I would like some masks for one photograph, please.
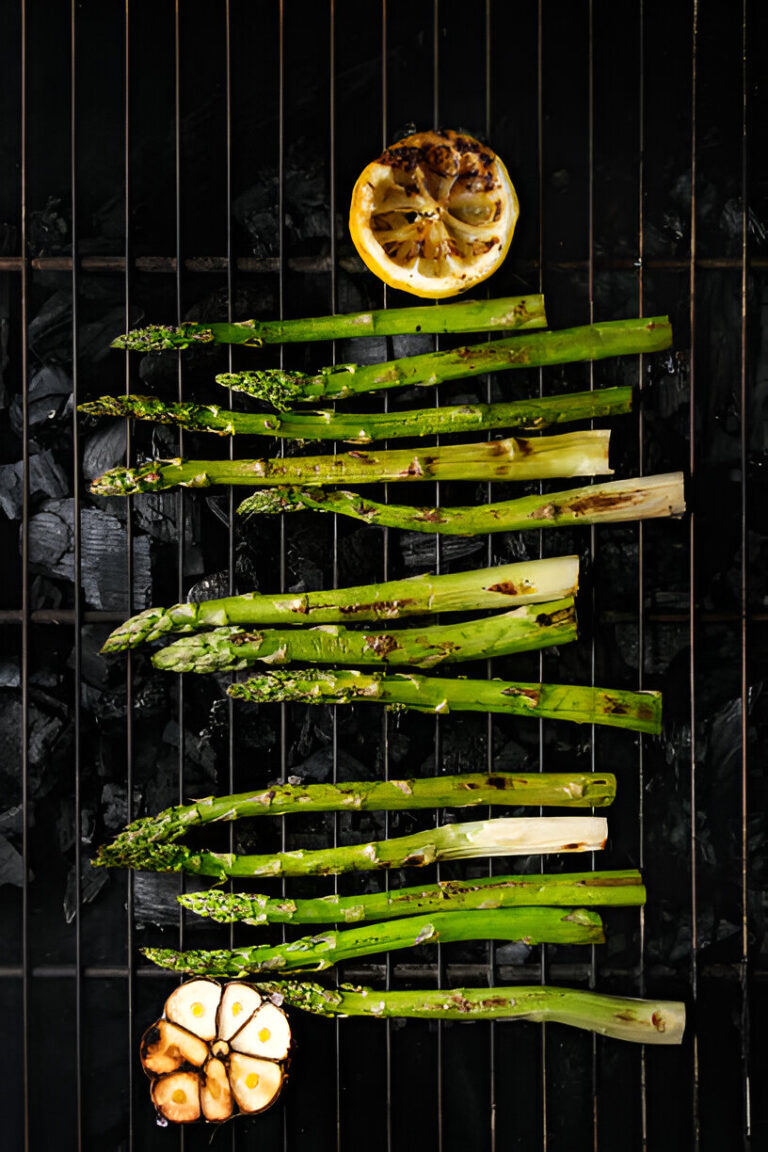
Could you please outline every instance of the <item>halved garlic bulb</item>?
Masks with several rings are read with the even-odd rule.
[[[165,1015],[146,1030],[139,1049],[143,1066],[151,1081],[151,1097],[160,1116],[171,1123],[188,1123],[201,1119],[218,1124],[239,1112],[251,1114],[264,1110],[278,1098],[284,1080],[291,1044],[290,1025],[282,1009],[270,1001],[265,1001],[255,988],[236,980],[222,987],[216,980],[193,979],[177,987],[165,1003]]]

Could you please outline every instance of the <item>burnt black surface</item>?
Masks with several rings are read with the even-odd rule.
[[[184,798],[247,788],[292,775],[306,781],[476,770],[615,770],[621,783],[600,868],[643,866],[650,896],[646,911],[606,913],[609,941],[586,957],[579,950],[474,944],[422,948],[339,976],[393,987],[545,981],[686,1000],[690,1022],[682,1048],[641,1050],[558,1027],[293,1019],[298,1047],[286,1093],[271,1113],[216,1133],[214,1147],[526,1150],[641,1149],[766,1147],[766,1100],[755,1082],[766,1015],[765,846],[766,652],[766,362],[763,317],[768,261],[768,175],[764,151],[766,10],[756,0],[563,5],[337,0],[334,5],[278,1],[180,4],[142,0],[123,2],[17,0],[0,6],[0,607],[0,993],[8,1053],[0,1107],[8,1148],[146,1150],[181,1146],[179,1134],[156,1127],[137,1047],[174,980],[143,965],[142,944],[213,946],[254,937],[177,914],[177,878],[93,871],[89,856],[128,819]],[[218,348],[131,358],[107,348],[115,334],[138,322],[306,315],[412,302],[382,286],[358,261],[345,227],[349,193],[362,167],[408,130],[444,125],[485,138],[505,160],[522,202],[519,227],[505,266],[477,294],[544,290],[551,327],[667,312],[676,332],[672,352],[443,385],[439,401],[504,398],[629,383],[641,389],[637,413],[612,423],[616,476],[685,469],[691,515],[680,521],[442,541],[310,514],[238,524],[226,491],[95,500],[87,481],[128,457],[229,453],[226,440],[75,418],[74,403],[128,386],[174,399],[223,399],[212,375],[229,368],[380,359],[433,347],[422,337],[250,350]],[[574,551],[583,557],[579,644],[470,668],[471,674],[662,688],[666,721],[661,738],[478,716],[376,716],[368,709],[230,707],[224,678],[162,677],[143,653],[106,660],[98,649],[114,623],[146,605],[244,591],[325,587]],[[429,827],[433,813],[300,818],[233,828],[235,848],[308,847]],[[444,504],[488,499],[485,485],[442,484]],[[415,392],[366,401],[374,409],[425,403]],[[279,443],[244,437],[238,455],[279,453]],[[338,878],[339,892],[375,890],[383,878]],[[427,485],[397,490],[398,502],[432,500]],[[441,876],[486,874],[484,862],[442,868]],[[329,892],[334,881],[291,884],[294,895]],[[207,1148],[210,1132],[187,1131],[184,1148]],[[493,865],[536,872],[534,858]]]

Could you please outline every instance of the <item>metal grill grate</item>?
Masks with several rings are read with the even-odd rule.
[[[765,748],[766,569],[763,297],[765,292],[768,176],[761,142],[767,11],[753,0],[629,0],[628,4],[426,0],[357,0],[81,1],[12,0],[0,11],[0,419],[3,570],[0,574],[0,697],[6,803],[0,806],[0,993],[9,1059],[0,1092],[9,1149],[207,1147],[210,1133],[157,1130],[136,1059],[138,1040],[173,983],[137,951],[144,942],[220,946],[222,933],[173,912],[176,879],[94,875],[87,864],[93,846],[134,815],[206,791],[233,791],[296,773],[332,779],[477,768],[615,769],[621,786],[601,867],[643,866],[649,886],[648,908],[608,914],[609,943],[586,956],[573,949],[454,945],[342,968],[339,979],[398,987],[550,982],[687,1000],[690,1021],[682,1050],[641,1050],[556,1027],[295,1020],[299,1049],[284,1101],[265,1116],[218,1132],[220,1146],[301,1149],[655,1149],[765,1147],[768,1127],[764,1094],[749,1095],[766,1013],[766,948],[761,890],[767,859],[760,750]],[[615,425],[614,463],[620,476],[689,466],[691,515],[682,522],[496,536],[464,546],[305,515],[271,526],[236,526],[232,494],[93,501],[81,462],[193,448],[193,439],[85,426],[53,386],[68,379],[74,403],[106,391],[138,390],[138,359],[99,355],[113,335],[141,321],[186,316],[305,315],[403,303],[357,264],[344,226],[348,191],[361,167],[412,124],[457,126],[488,138],[510,168],[524,206],[518,237],[488,293],[545,291],[552,326],[668,311],[674,324],[676,355],[537,371],[480,383],[485,398],[636,382],[639,414]],[[585,636],[572,651],[509,658],[511,676],[663,688],[667,722],[661,740],[490,717],[381,717],[282,706],[261,717],[232,706],[218,683],[160,680],[141,653],[107,665],[96,650],[113,624],[145,605],[228,589],[334,586],[578,550],[588,571],[579,602]],[[170,373],[144,361],[147,386],[183,400],[210,394],[213,373],[248,366],[240,348],[180,359]],[[336,814],[320,822],[276,822],[259,833],[282,849],[364,836],[374,824]],[[404,340],[311,347],[312,364],[397,354]],[[429,814],[382,815],[380,835],[429,826]],[[302,367],[306,351],[287,346],[271,362]],[[466,491],[442,484],[443,503],[467,502]],[[310,880],[290,887],[298,895],[328,890]],[[338,878],[336,891],[359,891],[360,879]],[[484,671],[504,676],[508,660],[493,660]]]

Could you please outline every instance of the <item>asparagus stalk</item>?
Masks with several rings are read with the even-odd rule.
[[[632,406],[632,388],[616,387],[551,397],[492,404],[479,404],[408,410],[389,413],[351,413],[338,411],[249,413],[235,412],[219,404],[166,403],[155,397],[137,395],[105,397],[78,406],[78,411],[88,415],[125,417],[174,425],[192,431],[205,431],[226,435],[265,435],[310,441],[327,440],[364,444],[377,440],[515,427],[529,431],[541,430],[554,424],[628,413]]]
[[[353,395],[396,386],[432,386],[451,380],[515,368],[528,368],[546,365],[606,358],[610,356],[651,352],[669,347],[672,341],[672,330],[667,316],[614,321],[569,329],[512,337],[369,365],[341,364],[324,368],[314,375],[280,369],[219,374],[215,379],[222,385],[267,401],[280,410],[294,403],[312,402],[320,398],[338,400]]]
[[[365,336],[385,336],[416,333],[433,334],[540,328],[546,325],[543,295],[527,295],[486,300],[467,300],[446,305],[411,307],[298,319],[265,321],[249,320],[236,323],[201,323],[185,322],[177,326],[153,325],[132,331],[115,339],[111,347],[144,352],[171,349],[182,349],[195,344],[240,344],[258,348],[265,344],[316,341]]]
[[[525,605],[506,613],[456,624],[373,633],[353,630],[337,625],[323,625],[308,629],[267,630],[258,632],[229,628],[183,637],[152,656],[153,666],[166,671],[203,673],[242,670],[260,661],[272,665],[301,661],[350,665],[410,666],[432,668],[440,664],[474,660],[573,642],[577,637],[577,624],[573,598],[537,605]]]
[[[433,576],[429,574],[379,584],[287,595],[268,595],[255,592],[197,603],[181,603],[167,609],[153,607],[129,619],[110,635],[102,648],[102,652],[116,652],[159,639],[169,632],[189,633],[211,627],[267,625],[289,626],[333,623],[343,620],[361,621],[389,620],[427,613],[486,610],[528,603],[538,603],[565,598],[574,594],[578,586],[578,556],[566,556],[517,563],[458,573]]]
[[[299,669],[295,671],[276,670],[230,685],[227,691],[233,698],[257,703],[292,702],[311,704],[379,702],[399,710],[408,709],[437,714],[446,714],[452,711],[483,711],[604,725],[657,734],[661,731],[661,694],[653,691],[634,692],[573,685],[516,683],[497,680],[450,679],[420,676],[415,673],[397,673],[392,675],[354,670]]]
[[[685,510],[683,474],[679,472],[610,482],[541,495],[526,496],[507,501],[458,507],[405,506],[378,502],[351,491],[284,487],[257,491],[239,504],[239,514],[275,514],[286,511],[314,510],[342,514],[372,524],[426,533],[467,536],[505,531],[583,524],[618,522],[682,515]]]
[[[576,773],[495,773],[490,775],[478,773],[436,777],[301,785],[275,784],[264,789],[197,800],[191,804],[171,807],[152,817],[143,817],[131,822],[109,845],[100,847],[98,864],[138,867],[150,846],[175,841],[193,828],[250,817],[282,815],[299,812],[415,810],[429,808],[460,808],[477,805],[585,807],[600,807],[612,804],[616,790],[616,778],[610,773]]]
[[[289,1008],[298,1008],[326,1017],[367,1016],[384,1019],[391,1017],[460,1020],[526,1020],[544,1023],[561,1023],[617,1039],[646,1044],[680,1044],[685,1024],[685,1005],[680,1002],[638,999],[542,985],[451,989],[419,991],[382,991],[345,985],[329,989],[313,983],[274,981],[255,985],[262,994]]]
[[[607,836],[607,823],[604,818],[586,817],[523,818],[517,817],[443,825],[421,833],[375,842],[308,851],[301,850],[264,855],[240,855],[192,849],[183,844],[117,840],[99,851],[93,862],[97,866],[131,867],[163,872],[182,871],[224,879],[230,877],[331,875],[354,871],[424,866],[440,861],[501,855],[600,850]]]
[[[239,485],[326,484],[438,480],[526,480],[566,476],[585,476],[613,473],[608,464],[609,430],[586,430],[531,439],[521,437],[414,450],[398,449],[375,452],[352,451],[337,455],[240,460],[151,460],[135,468],[116,467],[93,480],[90,491],[96,495],[125,495],[166,490],[176,485],[197,489],[217,484]]]
[[[600,915],[591,909],[575,908],[523,907],[482,911],[442,912],[427,916],[408,917],[346,930],[329,930],[319,935],[273,946],[262,945],[225,950],[179,952],[173,949],[143,948],[144,955],[159,966],[172,970],[209,976],[239,977],[248,974],[296,971],[323,971],[338,962],[420,944],[484,939],[523,940],[527,943],[591,944],[605,941]]]
[[[468,881],[444,881],[434,884],[347,897],[332,894],[321,898],[296,900],[212,889],[179,895],[177,899],[187,909],[221,923],[239,922],[254,926],[272,923],[322,924],[332,922],[350,923],[376,921],[440,911],[480,910],[517,906],[637,906],[645,903],[645,889],[638,871],[614,871],[570,874],[494,876]]]

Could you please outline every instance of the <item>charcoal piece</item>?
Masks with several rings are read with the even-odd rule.
[[[291,772],[301,781],[314,781],[321,782],[327,780],[332,773],[334,762],[333,746],[329,746],[314,753],[300,763],[291,765]],[[336,753],[336,765],[340,779],[355,779],[362,780],[375,778],[370,768],[366,768],[360,761],[339,747]]]
[[[126,530],[117,518],[100,509],[82,508],[80,514],[82,564],[80,576],[85,599],[90,608],[128,611],[128,591],[126,587]],[[47,501],[41,511],[29,520],[29,557],[32,570],[74,582],[74,500]],[[148,607],[152,580],[150,542],[146,536],[133,536],[133,611]]]
[[[82,461],[82,471],[85,478],[90,481],[106,471],[125,462],[127,442],[126,432],[127,426],[125,420],[117,419],[101,422],[96,430],[87,437],[83,450]]]
[[[35,575],[30,584],[30,605],[32,610],[49,609],[56,609],[62,606],[63,594],[61,588],[41,575]]]
[[[139,929],[150,927],[177,927],[180,923],[181,909],[176,898],[181,889],[179,876],[156,874],[138,871],[133,874],[133,902],[135,922]],[[190,926],[203,924],[200,918],[191,916],[188,919]]]
[[[436,538],[427,534],[411,532],[402,532],[400,536],[401,559],[407,568],[418,568],[422,570],[434,569],[437,547]],[[485,540],[481,538],[444,537],[440,541],[440,555],[444,565],[478,553],[486,548]]]
[[[24,822],[24,811],[22,805],[18,805],[0,812],[0,833],[6,835],[21,836],[23,832]]]
[[[493,772],[513,772],[530,771],[534,766],[533,761],[535,757],[514,740],[509,740],[493,755]]]
[[[70,251],[69,236],[69,223],[63,212],[61,199],[49,196],[43,208],[34,210],[29,213],[27,242],[29,254],[34,257],[49,256],[64,253],[68,255]]]
[[[73,730],[68,709],[40,690],[34,688],[34,696],[29,703],[27,741],[28,763],[28,791],[30,800],[36,800],[46,795],[55,785],[60,770],[68,768],[73,736]],[[5,801],[13,803],[20,800],[21,742],[23,729],[21,697],[17,692],[5,691],[0,702],[0,784]]]
[[[176,543],[178,536],[177,522],[178,502],[177,493],[172,491],[141,494],[133,497],[132,504],[135,527],[157,541],[165,543]],[[187,501],[187,513],[197,524],[196,502]],[[192,532],[187,531],[187,537],[196,537],[198,533],[196,526]]]
[[[46,427],[55,425],[58,420],[71,415],[73,386],[70,376],[63,368],[52,365],[44,365],[30,380],[28,390],[28,427],[35,431],[43,431]],[[17,395],[13,399],[10,409],[10,424],[14,432],[20,437],[23,432],[23,414],[21,397]]]
[[[5,835],[0,834],[0,886],[8,884],[22,888],[24,881],[24,875],[23,858],[16,848],[12,845]]]
[[[195,603],[230,596],[228,570],[223,570],[203,577],[189,588],[185,598],[188,603]]]
[[[109,873],[104,868],[94,868],[89,859],[81,859],[79,896],[81,907],[94,901],[109,880]],[[67,924],[71,923],[77,914],[78,902],[77,867],[73,865],[68,872],[63,904],[65,919]]]
[[[67,477],[50,452],[43,451],[29,457],[29,492],[31,501],[43,496],[57,498],[66,495],[69,490]],[[0,508],[10,520],[18,520],[22,518],[23,510],[23,478],[24,466],[23,461],[0,466]]]
[[[122,300],[122,286],[102,278],[85,278],[80,282],[78,299],[80,323],[77,334],[78,359],[81,366],[96,364],[111,354],[110,345],[112,340],[126,330],[125,306]],[[29,348],[42,364],[71,365],[73,348],[72,313],[72,294],[70,289],[55,291],[45,302],[28,327]],[[143,320],[143,310],[135,305],[130,308],[128,327],[133,328]]]
[[[18,659],[14,658],[0,662],[0,689],[5,688],[19,688],[21,681],[20,668]]]
[[[338,566],[344,583],[364,584],[373,583],[380,579],[380,572],[382,552],[375,545],[381,543],[383,549],[383,532],[381,528],[374,536],[369,525],[344,534],[339,541],[338,550]]]
[[[133,788],[131,812],[129,813],[127,786],[108,782],[103,787],[100,799],[100,811],[101,821],[105,829],[111,832],[115,832],[123,828],[140,808],[142,795],[140,787]]]

